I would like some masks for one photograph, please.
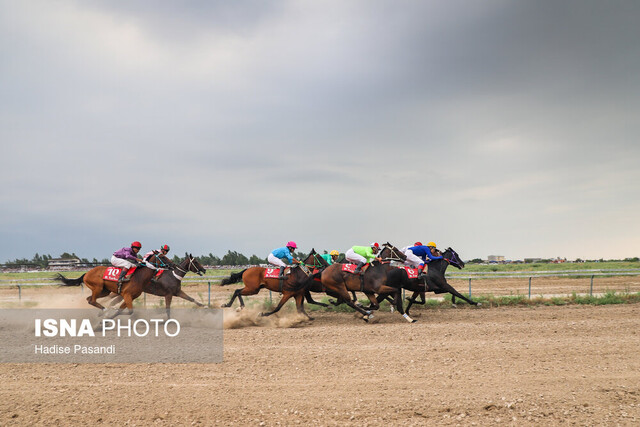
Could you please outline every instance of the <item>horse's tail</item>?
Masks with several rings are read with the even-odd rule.
[[[222,286],[236,283],[240,281],[242,277],[243,273],[248,269],[245,269],[241,271],[240,272],[231,274],[228,278],[223,279],[220,284]]]
[[[64,286],[77,286],[82,285],[84,277],[86,273],[76,279],[69,279],[63,276],[62,274],[58,273],[54,280],[62,282],[63,287]]]

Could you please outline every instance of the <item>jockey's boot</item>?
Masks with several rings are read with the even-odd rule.
[[[282,267],[281,265],[279,272],[279,274],[278,279],[282,280],[286,279],[284,272],[286,267]]]
[[[356,269],[354,270],[354,274],[356,274],[360,273],[362,268],[365,264],[366,263],[360,262],[359,262]]]
[[[422,278],[426,276],[425,275],[424,271],[425,265],[423,264],[417,268],[419,272],[418,277],[418,278]]]
[[[159,276],[158,275],[154,275],[152,279],[151,278],[151,283],[157,284],[159,280]]]
[[[124,281],[125,276],[129,269],[123,268],[122,269],[120,275],[118,279],[117,285],[118,285],[117,289],[117,293],[120,294],[122,285]]]

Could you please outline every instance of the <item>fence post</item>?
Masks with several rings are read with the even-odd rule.
[[[211,282],[208,282],[208,306],[210,309],[211,305]]]
[[[143,307],[146,308],[146,292],[143,292]]]
[[[532,277],[529,277],[529,283],[528,287],[529,299],[531,299],[531,283]]]
[[[271,303],[272,305],[272,292],[270,289],[269,294],[270,305]]]
[[[590,285],[590,296],[594,295],[593,294],[593,283],[594,275],[591,276]]]
[[[19,295],[19,301],[21,301],[21,287],[22,286],[18,285]]]
[[[470,298],[472,295],[471,280],[472,280],[470,276],[468,285],[469,289],[469,293],[468,294]]]

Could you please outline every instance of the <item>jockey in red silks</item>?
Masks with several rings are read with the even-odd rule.
[[[166,256],[170,250],[169,246],[165,244],[166,245],[162,245],[158,251],[154,250],[151,251],[147,253],[143,256],[143,261],[147,261],[147,259],[151,256],[155,254],[161,253]],[[151,282],[156,283],[157,283],[158,279],[158,275],[154,275],[151,281]],[[157,270],[159,269],[150,264],[147,264],[147,267]]]

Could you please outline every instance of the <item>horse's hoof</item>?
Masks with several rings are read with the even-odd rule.
[[[481,306],[482,306],[482,303],[478,303],[477,302],[476,307]]]
[[[456,304],[452,304],[453,309],[454,308],[457,308],[457,305]]]
[[[221,304],[220,308],[221,306],[221,308],[225,308],[229,307],[229,305],[225,303],[226,304]]]
[[[393,313],[395,312],[395,309],[392,305],[390,308],[390,312]]]
[[[239,307],[234,311],[238,312],[243,311],[241,310],[245,307]]]
[[[261,313],[258,313],[258,317],[264,317],[264,316],[263,312],[259,312]]]

